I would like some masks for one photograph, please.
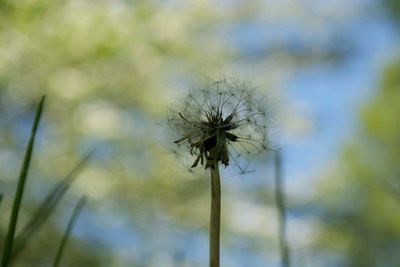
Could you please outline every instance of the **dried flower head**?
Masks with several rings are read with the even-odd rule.
[[[218,164],[220,162],[226,166],[230,165],[231,159],[241,172],[245,170],[240,166],[238,158],[243,154],[248,154],[261,152],[267,148],[266,112],[261,104],[260,99],[255,99],[255,92],[242,83],[223,80],[206,84],[205,88],[194,90],[185,98],[181,104],[172,109],[171,115],[168,122],[178,136],[174,142],[178,144],[179,148],[183,148],[193,156],[193,162],[191,166],[193,168],[200,164],[206,168],[214,168],[214,164]]]

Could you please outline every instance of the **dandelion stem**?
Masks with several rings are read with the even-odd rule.
[[[219,170],[217,161],[213,159],[214,168],[210,168],[211,176],[211,205],[210,228],[210,236],[209,259],[209,267],[220,267],[220,227],[221,205],[221,187]]]

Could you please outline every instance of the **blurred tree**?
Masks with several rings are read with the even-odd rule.
[[[387,9],[394,20],[398,23],[400,23],[400,2],[396,0],[384,0],[384,5]]]
[[[400,140],[400,125],[399,121],[400,107],[400,59],[385,68],[379,89],[376,94],[361,112],[361,128],[356,140],[347,146],[335,174],[323,180],[323,184],[319,193],[323,196],[321,200],[321,216],[326,226],[320,237],[320,247],[330,247],[334,252],[345,256],[344,261],[340,266],[358,267],[379,266],[397,266],[400,261],[400,208]]]
[[[400,125],[399,121],[400,113],[400,57],[391,62],[383,69],[376,93],[361,111],[359,130],[356,138],[346,145],[336,169],[334,173],[322,181],[318,194],[321,201],[317,212],[324,223],[315,249],[321,251],[329,250],[330,255],[337,256],[336,266],[360,267],[387,266],[399,266],[400,258],[400,212]],[[395,20],[399,20],[400,8],[399,1],[385,0],[384,5]]]

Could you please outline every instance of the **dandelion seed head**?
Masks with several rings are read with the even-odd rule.
[[[170,109],[169,126],[176,135],[174,142],[185,157],[191,157],[192,162],[191,167],[203,166],[205,168],[214,168],[215,164],[222,163],[226,167],[232,165],[239,169],[240,173],[245,172],[245,168],[241,166],[243,154],[247,155],[259,153],[267,149],[268,145],[267,130],[267,118],[266,107],[262,103],[256,92],[243,83],[224,79],[206,85],[200,90],[193,90],[181,101]]]

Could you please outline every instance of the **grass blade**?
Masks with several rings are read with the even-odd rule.
[[[49,217],[63,196],[67,191],[73,181],[74,181],[85,166],[93,153],[93,151],[91,151],[81,159],[78,163],[68,174],[65,178],[56,185],[54,187],[43,201],[37,210],[31,218],[22,229],[15,239],[15,244],[14,249],[12,255],[12,260],[23,250],[27,243],[34,233],[38,231]]]
[[[282,162],[281,153],[276,150],[274,159],[275,171],[275,193],[276,203],[278,211],[279,229],[279,238],[281,258],[281,267],[290,267],[290,255],[289,248],[286,236],[286,208],[284,192],[283,185]]]
[[[45,96],[43,96],[40,101],[37,107],[29,141],[26,150],[24,159],[21,168],[16,192],[13,204],[8,228],[4,245],[3,255],[1,263],[1,267],[7,267],[12,254],[13,244],[18,218],[21,203],[25,186],[26,180],[28,175],[31,159],[33,152],[35,138],[38,127],[42,113],[45,99]]]
[[[54,262],[53,267],[58,267],[60,263],[62,256],[64,250],[68,241],[70,235],[74,225],[86,201],[86,197],[82,196],[76,205],[68,223],[67,227],[62,239],[55,258]]]

